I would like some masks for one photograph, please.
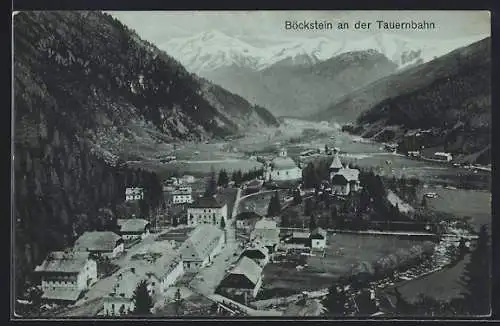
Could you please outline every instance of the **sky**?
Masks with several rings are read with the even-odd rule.
[[[358,30],[350,29],[346,31],[335,30],[302,32],[285,30],[284,25],[286,20],[331,21],[335,25],[340,21],[345,21],[352,25],[357,21],[371,22],[374,26],[376,20],[395,21],[424,20],[435,23],[437,28],[433,30],[420,31],[399,31],[387,32],[413,38],[441,39],[446,38],[465,38],[478,35],[490,36],[490,13],[486,11],[188,11],[144,11],[140,12],[124,11],[121,12],[108,12],[133,29],[142,37],[158,45],[165,43],[174,38],[192,36],[207,31],[217,30],[229,36],[235,37],[256,45],[283,40],[320,36],[336,39],[348,39],[365,37],[381,31],[375,28],[367,30]]]

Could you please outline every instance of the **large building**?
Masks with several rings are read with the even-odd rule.
[[[254,244],[267,247],[271,253],[273,252],[280,241],[279,235],[280,231],[275,220],[264,218],[258,221],[257,221],[253,230],[250,235],[250,239]]]
[[[52,302],[57,302],[74,303],[79,297],[84,290],[91,286],[91,284],[97,280],[97,265],[95,261],[89,257],[89,253],[69,251],[65,252],[59,251],[49,253],[43,263],[35,268],[35,272],[39,274],[41,279],[41,285],[43,293],[42,300]]]
[[[124,249],[124,244],[123,240],[120,236],[113,232],[107,231],[92,231],[83,233],[76,241],[74,245],[75,251],[88,252],[93,253],[99,256],[105,256],[109,258],[114,258],[123,253]]]
[[[263,270],[261,266],[253,260],[247,257],[243,256],[237,263],[236,265],[220,283],[218,289],[223,293],[231,297],[242,297],[246,305],[250,299],[256,297],[262,285],[262,272]]]
[[[208,197],[202,197],[198,198],[195,202],[189,205],[187,211],[188,218],[187,219],[189,226],[205,225],[209,224],[221,227],[221,221],[224,220],[225,225],[228,225],[227,221],[228,217],[228,208],[226,203],[213,196]]]
[[[125,194],[126,198],[126,201],[140,200],[144,198],[144,192],[143,188],[133,187],[129,187],[131,188],[126,188]]]
[[[334,152],[334,158],[329,168],[330,174],[331,192],[335,195],[347,196],[352,192],[358,191],[360,186],[359,177],[359,170],[346,167],[344,167],[341,161],[337,149]]]
[[[201,268],[212,262],[214,257],[220,253],[224,245],[225,239],[225,234],[221,229],[212,225],[200,225],[190,235],[188,239],[185,241],[180,249],[181,256],[184,266],[184,270],[187,272],[196,272]]]
[[[318,227],[312,231],[311,232],[310,236],[311,248],[316,249],[324,249],[326,246],[327,236],[327,232],[323,229]]]
[[[117,222],[118,226],[120,227],[119,234],[124,240],[135,239],[139,238],[144,239],[150,232],[151,226],[149,222],[143,219],[135,218],[130,219],[118,219]]]
[[[287,152],[284,148],[279,152],[279,156],[272,160],[267,166],[265,172],[265,181],[291,181],[300,180],[302,177],[302,170],[291,158],[287,156]]]

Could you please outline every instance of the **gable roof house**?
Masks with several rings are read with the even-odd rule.
[[[191,271],[196,270],[208,264],[221,250],[224,243],[224,232],[218,228],[212,225],[203,225],[197,227],[190,235],[188,239],[185,241],[180,249],[181,257],[183,261],[185,271]]]
[[[262,267],[257,263],[248,257],[242,256],[237,264],[221,282],[218,289],[223,292],[228,293],[234,296],[243,296],[246,303],[250,297],[255,298],[262,285]]]
[[[83,233],[76,241],[73,248],[77,251],[89,252],[114,258],[124,250],[123,240],[120,236],[113,232],[107,231],[92,231]]]
[[[279,244],[280,240],[279,236],[280,234],[280,230],[277,226],[276,221],[266,218],[264,218],[256,222],[254,229],[251,233],[250,240],[256,244],[264,246],[268,248],[271,252],[274,250],[275,246]]]
[[[132,219],[117,219],[117,223],[120,228],[118,232],[120,236],[121,236],[125,239],[140,237],[144,238],[149,233],[151,225],[147,220],[136,218]]]
[[[92,282],[97,280],[97,266],[95,261],[90,258],[89,252],[60,251],[56,251],[48,254],[46,258],[41,265],[37,266],[34,271],[40,276],[43,293],[42,300],[46,301],[67,302],[75,302],[81,294]]]

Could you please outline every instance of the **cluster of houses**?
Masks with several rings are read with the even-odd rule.
[[[42,299],[47,302],[62,302],[71,303],[76,301],[82,293],[98,280],[97,264],[95,258],[98,257],[117,258],[124,250],[124,239],[144,238],[149,233],[150,227],[150,223],[142,219],[134,219],[126,220],[119,219],[118,222],[119,229],[118,233],[107,231],[93,231],[83,233],[75,242],[73,247],[63,251],[50,252],[40,266],[35,267],[35,272],[40,276],[43,294]]]
[[[194,176],[188,175],[184,175],[182,178],[172,177],[166,180],[163,187],[163,190],[166,194],[168,198],[168,202],[173,205],[189,204],[193,202],[193,191],[190,185],[196,180]]]

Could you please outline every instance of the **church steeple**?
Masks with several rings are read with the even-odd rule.
[[[339,156],[338,150],[336,149],[334,149],[334,157],[332,162],[329,168],[330,173],[337,173],[341,168],[342,170],[343,166]]]

